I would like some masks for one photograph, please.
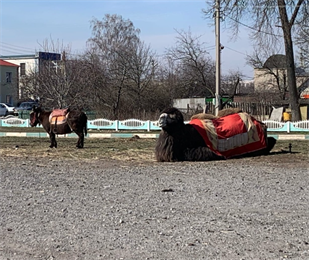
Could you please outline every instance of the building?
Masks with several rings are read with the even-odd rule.
[[[287,74],[287,67],[285,55],[277,54],[269,57],[264,64],[262,68],[254,68],[254,92],[256,93],[263,92],[271,94],[278,96],[278,100],[282,100],[287,99],[288,95]],[[306,98],[308,90],[306,86],[308,86],[309,74],[297,67],[296,72],[296,80],[297,88],[299,89],[301,98]]]
[[[280,106],[287,108],[288,107],[289,89],[287,81],[287,66],[286,62],[285,55],[276,54],[269,57],[264,64],[262,68],[258,68],[254,70],[254,88],[256,97],[259,97],[261,100],[271,102],[273,106],[281,107]],[[299,101],[301,113],[302,120],[306,120],[309,119],[309,72],[300,67],[295,68],[296,78],[296,84],[298,89],[299,97]]]
[[[18,93],[18,72],[19,66],[15,64],[0,59],[0,102],[3,103],[7,103],[13,105],[15,105],[17,99]]]
[[[203,111],[204,108],[206,103],[206,98],[184,98],[180,99],[173,99],[173,106],[177,108],[182,112],[187,113],[189,113],[189,111]]]
[[[5,61],[16,65],[19,67],[18,78],[18,95],[16,99],[21,100],[25,98],[29,98],[29,97],[25,95],[24,91],[25,87],[22,79],[27,75],[29,75],[32,73],[38,73],[45,62],[52,62],[53,66],[57,66],[57,63],[55,61],[61,60],[61,54],[48,52],[37,52],[36,54],[30,55],[20,55],[4,56],[0,56],[0,60],[1,59]]]

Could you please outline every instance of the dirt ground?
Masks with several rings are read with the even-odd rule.
[[[279,142],[270,155],[251,158],[234,159],[223,161],[197,162],[159,163],[154,160],[154,141],[138,139],[134,140],[86,140],[84,150],[73,149],[76,140],[58,139],[58,149],[50,149],[46,140],[36,138],[29,140],[14,138],[0,138],[0,259],[23,260],[46,259],[68,260],[75,259],[254,259],[309,259],[309,215],[308,202],[309,194],[308,141],[291,141]],[[288,152],[290,142],[292,146],[292,153]]]

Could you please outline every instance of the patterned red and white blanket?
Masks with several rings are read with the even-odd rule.
[[[238,113],[211,120],[207,119],[192,119],[190,122],[202,136],[206,144],[211,150],[217,154],[228,158],[234,156],[236,156],[263,149],[267,146],[262,123],[258,121],[253,117],[246,113]]]

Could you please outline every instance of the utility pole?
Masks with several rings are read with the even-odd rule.
[[[221,74],[221,53],[220,34],[220,0],[214,0],[216,1],[215,6],[215,26],[216,46],[216,81],[215,100],[215,115],[217,116],[219,111],[221,102],[220,98],[220,94]]]

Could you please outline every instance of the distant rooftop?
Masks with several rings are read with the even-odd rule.
[[[5,56],[0,55],[0,59],[10,60],[19,59],[34,59],[51,60],[60,60],[61,58],[61,54],[49,52],[37,52],[34,54],[14,55],[5,55]]]
[[[20,67],[18,65],[5,61],[1,59],[0,60],[0,65],[3,66],[18,67]]]
[[[287,67],[285,55],[280,54],[277,54],[270,56],[266,61],[263,66],[263,68],[274,69],[274,68],[278,68],[282,69]]]
[[[36,57],[36,55],[34,54],[28,54],[26,55],[0,55],[0,59],[32,59]]]

